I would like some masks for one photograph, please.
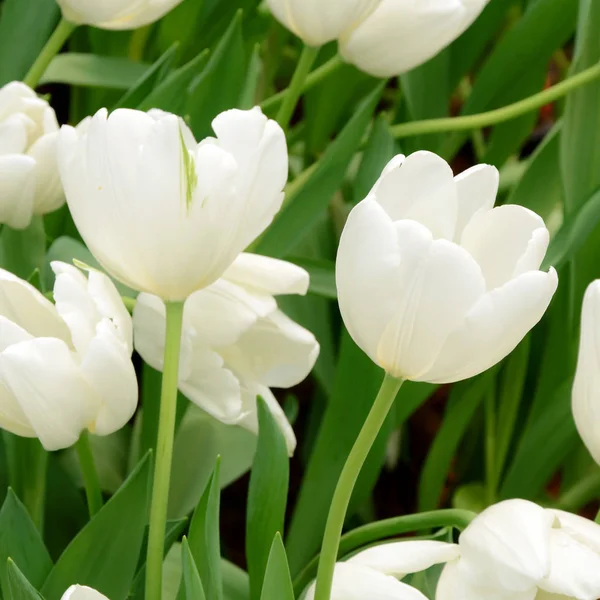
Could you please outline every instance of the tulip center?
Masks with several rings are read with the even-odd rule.
[[[182,154],[182,167],[183,171],[182,176],[182,183],[185,189],[184,190],[186,201],[186,207],[188,211],[190,210],[194,191],[198,184],[198,180],[194,156],[189,150],[185,142],[183,133],[180,128],[180,139]]]

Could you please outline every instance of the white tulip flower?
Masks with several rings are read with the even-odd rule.
[[[549,242],[549,234],[541,217],[527,209],[513,204],[494,208],[499,176],[496,169],[486,165],[475,166],[455,178],[449,165],[437,155],[427,152],[418,152],[408,157],[398,156],[391,161],[369,195],[352,210],[342,235],[338,252],[336,271],[339,304],[346,327],[354,340],[372,360],[396,378],[437,383],[455,382],[479,374],[506,357],[544,314],[557,287],[557,274],[552,268],[546,273],[539,270]]]
[[[584,296],[581,321],[581,330],[578,360],[572,393],[572,410],[577,430],[588,450],[596,462],[600,465],[600,280],[596,280],[589,285]]]
[[[59,128],[54,110],[29,87],[19,82],[12,82],[0,88],[0,223],[16,229],[23,229],[29,225],[34,215],[41,215],[55,210],[64,204],[65,199],[60,180],[56,158],[57,137]]]
[[[274,296],[285,294],[306,294],[309,281],[308,273],[299,267],[279,260],[251,254],[241,254],[220,279],[212,285],[191,295],[185,302],[178,387],[184,395],[212,416],[224,423],[243,427],[254,433],[258,432],[256,397],[263,397],[285,436],[290,454],[296,446],[295,434],[269,387],[289,388],[301,382],[313,368],[319,352],[319,345],[312,334],[287,317],[277,306]],[[136,349],[148,364],[158,370],[162,370],[165,339],[165,305],[157,296],[139,294],[133,317]]]
[[[183,0],[57,0],[65,18],[72,23],[79,25],[83,24],[111,30],[121,30],[136,29],[154,22],[162,17],[176,6]]]
[[[389,77],[404,73],[430,59],[462,34],[477,18],[489,0],[330,0],[324,3],[313,0],[266,0],[273,14],[279,21],[309,45],[316,46],[338,39],[341,56],[348,62],[368,73],[378,77]]]
[[[183,301],[192,293],[215,282],[240,253],[266,229],[281,206],[288,173],[288,160],[285,136],[280,127],[257,108],[248,111],[232,110],[222,113],[212,122],[217,138],[208,138],[197,144],[187,126],[179,117],[159,111],[143,112],[121,108],[108,116],[106,109],[100,110],[83,128],[62,127],[59,143],[59,164],[69,207],[75,223],[87,246],[109,274],[134,289],[156,295],[167,301]]]
[[[492,506],[483,512],[464,530],[459,539],[460,557],[446,565],[438,584],[436,600],[597,600],[600,596],[600,526],[579,516],[556,510],[547,510],[525,500],[508,500]]]
[[[52,267],[56,275],[54,290],[55,305],[31,285],[6,271],[0,269],[0,427],[21,436],[39,438],[46,450],[56,450],[72,446],[85,428],[96,435],[108,435],[123,427],[132,416],[137,406],[137,379],[131,360],[132,346],[132,326],[131,319],[114,285],[105,274],[91,270],[87,277],[74,266],[54,261]]]
[[[458,545],[435,541],[413,541],[409,540],[375,546],[359,553],[345,562],[336,563],[330,600],[427,600],[426,596],[416,589],[399,580],[410,574],[426,570],[434,565],[456,560],[459,555]],[[314,583],[308,590],[304,600],[314,600],[315,587]]]
[[[73,585],[68,589],[62,597],[61,600],[108,600],[108,598],[102,594],[91,588],[86,586],[77,585]]]

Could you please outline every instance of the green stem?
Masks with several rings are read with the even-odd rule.
[[[316,582],[315,600],[329,600],[340,540],[347,510],[356,481],[375,440],[385,421],[403,381],[390,375],[386,374],[376,399],[352,449],[345,464],[337,484],[330,508],[324,535]]]
[[[403,123],[392,127],[392,133],[395,138],[403,138],[416,135],[445,132],[472,130],[487,127],[513,119],[553,102],[577,88],[600,78],[600,63],[599,63],[561,82],[546,90],[520,101],[496,110],[469,116],[435,119]]]
[[[76,445],[76,449],[78,456],[83,477],[90,518],[94,516],[101,508],[103,504],[103,500],[99,480],[91,447],[88,432],[84,431]]]
[[[56,28],[27,74],[23,80],[25,84],[32,88],[36,87],[46,70],[51,61],[62,48],[65,43],[77,26],[63,18],[59,23]]]
[[[159,421],[159,425],[151,507],[146,569],[146,600],[161,600],[163,555],[172,460],[176,416],[180,349],[184,304],[180,302],[166,303],[166,335]]]
[[[311,89],[325,79],[332,73],[339,69],[344,64],[340,56],[337,55],[316,69],[307,76],[301,89],[301,92],[304,93]],[[280,92],[268,98],[261,103],[261,107],[264,112],[270,112],[275,110],[282,103],[288,92],[288,87]]]
[[[303,86],[317,57],[320,48],[304,45],[300,58],[293,76],[277,115],[276,120],[285,132],[286,131],[302,92]]]
[[[486,498],[488,505],[494,504],[495,500],[497,484],[496,465],[496,412],[495,397],[493,389],[485,393],[484,402],[485,424],[485,454],[486,476]]]
[[[452,509],[443,509],[417,514],[400,516],[368,524],[353,530],[341,537],[339,548],[339,556],[344,556],[363,546],[379,541],[406,533],[437,528],[453,527],[463,531],[477,515],[468,510]],[[294,589],[298,598],[301,593],[312,580],[319,560],[319,555],[307,565],[294,581]]]

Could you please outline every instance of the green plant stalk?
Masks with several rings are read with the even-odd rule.
[[[33,89],[37,86],[39,82],[53,58],[56,56],[77,26],[63,18],[62,18],[58,25],[38,56],[36,60],[29,70],[23,81],[27,85]]]
[[[307,92],[340,68],[344,64],[340,56],[337,55],[316,69],[306,77],[301,89],[302,94]],[[273,111],[280,106],[287,94],[289,88],[287,88],[268,98],[262,102],[260,106],[264,112],[269,112]]]
[[[496,411],[495,392],[493,388],[487,391],[484,398],[485,428],[485,444],[486,500],[488,505],[494,504],[495,500],[497,487],[496,456]]]
[[[168,302],[166,306],[166,340],[165,344],[158,437],[152,494],[146,568],[145,600],[161,600],[163,554],[173,450],[176,416],[180,349],[184,306],[183,302]]]
[[[458,131],[465,131],[483,128],[498,124],[518,117],[555,101],[577,88],[600,78],[600,64],[597,64],[569,78],[544,91],[512,104],[498,109],[474,115],[418,121],[399,124],[390,128],[393,135],[396,139],[425,134]]]
[[[336,487],[330,508],[324,535],[316,582],[315,600],[329,600],[337,556],[345,518],[352,492],[364,463],[404,381],[396,378],[386,373],[379,392],[344,466]]]
[[[300,58],[297,65],[289,87],[287,89],[276,118],[277,121],[284,131],[286,131],[302,92],[303,86],[318,55],[320,48],[304,45]]]
[[[93,455],[87,430],[81,434],[80,438],[76,444],[76,449],[79,460],[84,483],[90,518],[92,518],[101,508],[103,504],[103,499]]]
[[[367,524],[351,531],[341,537],[339,548],[339,556],[344,556],[360,548],[369,544],[406,533],[437,528],[452,527],[461,530],[465,529],[476,516],[474,512],[458,509],[442,509],[439,510],[410,515],[405,515]],[[301,572],[294,581],[294,588],[297,598],[301,593],[312,580],[320,557],[316,556]]]

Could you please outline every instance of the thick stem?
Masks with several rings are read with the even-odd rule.
[[[600,63],[581,72],[546,90],[525,99],[502,108],[479,114],[460,117],[456,117],[418,121],[400,124],[392,127],[392,132],[395,138],[401,138],[424,134],[457,131],[467,131],[492,126],[518,117],[555,101],[577,88],[600,78]]]
[[[25,84],[32,88],[36,87],[46,70],[52,59],[56,56],[77,26],[63,18],[59,23],[56,28],[27,74],[23,80]]]
[[[97,472],[89,439],[88,431],[84,431],[76,445],[76,449],[78,456],[82,473],[90,517],[94,516],[101,508],[103,504],[103,500]]]
[[[303,86],[318,55],[319,51],[319,47],[314,47],[305,45],[303,49],[298,63],[290,84],[287,90],[276,119],[282,129],[286,130],[292,117],[302,92]]]
[[[325,530],[316,583],[315,600],[329,600],[339,545],[347,510],[355,484],[366,459],[385,421],[403,381],[390,375],[386,374],[376,399],[352,449],[340,476],[332,501]]]
[[[146,571],[146,583],[145,594],[146,600],[160,600],[162,587],[162,568],[172,459],[176,416],[179,362],[184,303],[180,302],[166,303],[166,340],[165,345],[158,436],[151,506]]]

